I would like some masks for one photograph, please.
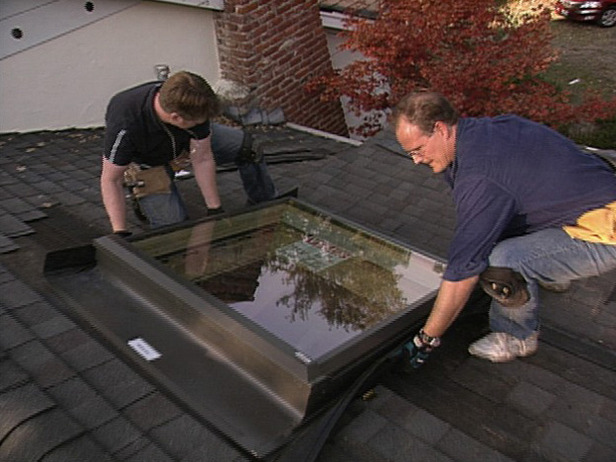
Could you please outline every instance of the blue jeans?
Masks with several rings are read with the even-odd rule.
[[[274,199],[277,195],[277,191],[271,178],[264,160],[262,160],[258,163],[241,161],[238,157],[244,138],[244,132],[240,129],[233,127],[213,123],[211,124],[212,134],[212,148],[216,162],[219,165],[224,164],[235,163],[238,169],[244,188],[249,200],[252,204]]]
[[[162,226],[169,225],[181,222],[188,218],[186,208],[179,192],[172,180],[171,187],[171,192],[168,194],[152,194],[139,199],[139,206],[143,214],[147,217],[150,228],[158,228]]]
[[[489,266],[510,268],[522,275],[527,283],[530,298],[522,307],[506,308],[493,299],[490,308],[490,327],[493,332],[505,332],[523,340],[539,328],[538,312],[540,304],[539,297],[538,282],[553,283],[564,283],[574,280],[599,275],[616,267],[616,245],[604,245],[571,238],[562,229],[552,228],[505,240],[497,244],[489,258]]]
[[[250,202],[255,203],[275,199],[277,192],[264,161],[257,163],[243,162],[238,158],[244,138],[244,132],[240,129],[223,125],[212,123],[212,148],[216,164],[223,164],[236,163],[246,193]],[[185,205],[175,185],[172,183],[171,194],[153,194],[139,199],[139,204],[143,213],[147,218],[151,228],[156,228],[181,222],[188,218]]]

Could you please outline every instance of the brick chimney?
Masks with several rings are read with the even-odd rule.
[[[304,85],[311,77],[333,69],[321,20],[317,0],[225,0],[225,9],[216,17],[216,27],[222,78],[240,83],[251,89],[251,98],[257,107],[265,111],[271,111],[281,107],[288,121],[336,134],[346,136],[348,132],[340,103],[322,103],[315,94],[308,94],[304,89]]]

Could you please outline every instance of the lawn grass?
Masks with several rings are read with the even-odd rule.
[[[554,17],[551,24],[554,37],[552,43],[559,57],[544,74],[544,78],[561,89],[571,91],[574,103],[580,102],[586,90],[598,91],[606,100],[616,98],[616,53],[613,48],[616,43],[616,28],[603,28],[591,23],[580,23]],[[563,133],[578,143],[604,149],[616,149],[616,113],[613,118],[582,126],[573,126],[563,129]]]
[[[616,43],[616,28],[608,29],[602,28],[590,23],[578,23],[561,19],[553,19],[551,24],[554,37],[552,43],[555,50],[558,54],[558,58],[546,72],[546,78],[562,88],[567,88],[577,94],[581,94],[585,89],[594,89],[599,91],[607,98],[616,97],[616,53],[613,48]],[[569,83],[576,80],[574,84]]]
[[[588,90],[598,91],[606,100],[616,98],[616,28],[602,28],[595,24],[570,21],[553,13],[551,24],[553,36],[552,44],[557,58],[543,74],[543,78],[561,90],[571,92],[573,104],[579,103]],[[612,119],[584,125],[562,128],[563,133],[579,143],[599,148],[616,149],[616,115]],[[514,16],[530,12],[535,7],[544,6],[553,9],[556,0],[503,0]]]

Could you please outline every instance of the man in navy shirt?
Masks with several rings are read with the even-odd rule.
[[[443,173],[452,188],[456,208],[457,224],[441,286],[435,304],[425,325],[403,351],[414,367],[421,365],[432,349],[440,343],[439,338],[459,314],[477,283],[493,298],[490,310],[490,334],[472,344],[468,349],[471,354],[496,362],[504,362],[536,352],[539,329],[538,311],[539,303],[538,285],[565,284],[572,280],[600,274],[616,267],[616,177],[608,165],[598,157],[583,152],[571,141],[545,126],[513,115],[485,118],[459,118],[457,112],[443,96],[432,92],[417,92],[405,96],[395,108],[393,119],[397,140],[416,164],[426,164],[436,173]]]

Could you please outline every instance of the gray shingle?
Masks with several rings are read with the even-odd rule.
[[[26,384],[29,380],[28,374],[22,369],[17,366],[5,353],[0,353],[0,392]]]
[[[399,427],[389,424],[382,428],[372,437],[368,443],[373,450],[385,456],[387,460],[397,462],[403,462],[411,460],[415,460],[441,462],[449,462],[453,460],[442,452],[426,443]]]
[[[85,203],[85,199],[73,192],[64,190],[59,192],[53,193],[52,195],[57,201],[63,205],[68,206],[72,206]]]
[[[39,301],[40,299],[39,295],[23,282],[15,279],[4,282],[0,284],[0,303],[10,310],[17,307],[27,305]]]
[[[517,384],[516,385],[507,396],[507,403],[524,413],[538,416],[547,410],[557,398],[554,394],[544,390],[532,384],[523,381]]]
[[[163,452],[161,448],[151,443],[146,446],[133,455],[126,459],[126,462],[170,462],[178,459],[172,458]]]
[[[85,379],[102,395],[117,407],[122,408],[136,401],[149,394],[153,391],[153,386],[144,380],[124,363],[118,359],[113,359],[109,361],[82,372]]]
[[[614,450],[598,443],[594,443],[586,455],[584,459],[585,462],[600,462],[611,461],[616,460],[616,450]]]
[[[18,214],[30,211],[32,207],[26,202],[22,199],[18,197],[11,197],[11,198],[0,201],[0,208],[1,208],[12,214],[18,215]]]
[[[181,459],[185,457],[201,446],[203,441],[207,441],[216,442],[220,445],[220,440],[211,433],[200,423],[188,415],[184,414],[176,419],[167,422],[151,430],[150,434],[165,452],[176,458]]]
[[[152,445],[151,441],[147,437],[143,436],[139,436],[139,437],[131,441],[126,445],[120,449],[114,452],[114,456],[119,460],[126,460],[131,458],[145,450]]]
[[[92,431],[93,438],[103,446],[108,451],[112,453],[116,453],[131,445],[140,439],[140,431],[126,419],[119,416],[107,422]]]
[[[592,416],[590,419],[589,426],[585,434],[590,437],[615,451],[616,451],[616,423],[611,420],[606,419],[600,416]]]
[[[20,247],[16,242],[12,240],[7,236],[2,233],[0,233],[0,253],[5,253],[12,252],[19,249]]]
[[[343,438],[348,440],[366,442],[376,435],[381,429],[385,428],[388,422],[386,418],[370,410],[366,410],[351,422],[348,426],[344,428],[338,436],[338,438]]]
[[[2,419],[0,419],[0,441],[21,424],[36,415],[46,410],[52,409],[56,404],[44,394],[32,383],[28,383],[7,391],[0,396],[0,415],[2,415]],[[1,460],[11,460],[9,459],[0,459]]]
[[[33,335],[25,328],[7,314],[2,314],[0,317],[0,347],[6,349],[10,349],[25,343],[34,339]]]
[[[95,443],[92,439],[87,436],[80,436],[61,445],[52,449],[42,457],[41,462],[66,462],[70,461],[89,462],[112,462],[114,460],[110,454],[104,452],[99,445]]]
[[[586,455],[590,452],[592,445],[592,440],[581,433],[559,422],[552,422],[548,423],[545,433],[540,443],[540,451],[548,458],[557,458],[561,460],[574,461],[583,460]]]
[[[7,212],[9,211],[0,213],[0,233],[1,233],[9,237],[17,237],[31,234],[35,231],[19,217],[19,212]],[[4,210],[0,204],[0,211]]]
[[[48,411],[37,414],[14,429],[0,445],[0,460],[15,461],[38,461],[55,448],[78,437],[83,430],[59,409],[51,409]],[[36,440],[36,444],[31,443]]]
[[[137,401],[126,407],[124,411],[124,415],[143,431],[147,432],[152,429],[180,416],[182,412],[177,406],[159,392],[155,392]]]
[[[30,184],[26,181],[22,181],[22,182],[6,185],[6,190],[15,196],[23,199],[32,196],[36,195],[38,193],[37,189]]]
[[[44,388],[57,384],[73,376],[74,372],[58,357],[53,354],[50,350],[46,348],[42,342],[34,340],[23,344],[16,347],[11,350],[11,357],[16,362],[31,375],[34,381],[40,386]]]
[[[50,396],[77,421],[87,429],[92,429],[100,426],[116,418],[119,414],[105,398],[95,391],[88,383],[77,377],[73,377],[46,390]]]
[[[457,461],[464,462],[488,461],[501,462],[514,462],[512,459],[493,449],[478,442],[464,433],[458,430],[452,430],[440,441],[437,447]]]
[[[90,338],[89,340],[61,353],[61,358],[75,370],[81,372],[110,361],[114,357],[111,352],[96,341]]]

